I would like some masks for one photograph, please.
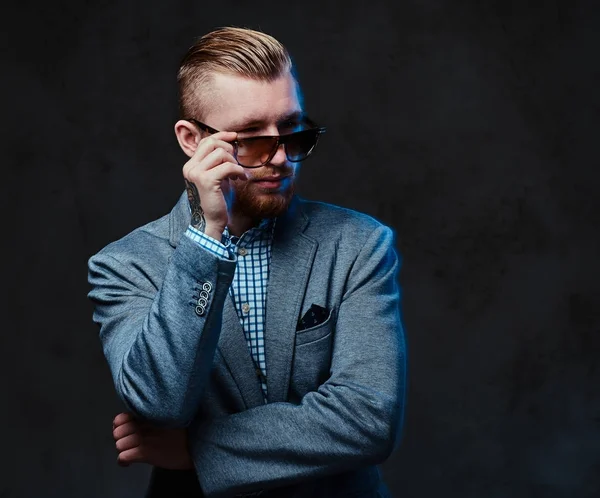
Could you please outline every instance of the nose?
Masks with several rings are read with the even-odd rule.
[[[276,166],[283,166],[285,163],[287,159],[285,152],[284,145],[280,144],[277,149],[276,153],[275,154],[271,160],[270,163]]]

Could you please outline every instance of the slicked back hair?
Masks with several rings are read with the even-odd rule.
[[[192,117],[202,120],[206,111],[212,75],[216,73],[235,75],[270,82],[289,72],[293,74],[293,63],[287,50],[276,38],[261,32],[245,28],[223,27],[208,33],[197,40],[189,49],[183,58],[177,75],[180,118]]]

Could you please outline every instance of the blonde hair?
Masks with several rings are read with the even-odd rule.
[[[189,49],[181,62],[177,77],[179,110],[180,118],[194,117],[201,120],[206,109],[206,97],[210,89],[209,84],[214,73],[232,74],[260,80],[273,81],[287,72],[293,73],[293,64],[287,49],[275,38],[264,33],[246,28],[224,27],[213,31],[199,38]]]

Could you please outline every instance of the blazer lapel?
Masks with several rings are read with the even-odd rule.
[[[230,293],[224,303],[222,325],[218,348],[241,394],[247,409],[264,404],[263,395],[251,355]]]
[[[277,221],[272,250],[266,305],[265,342],[265,351],[267,371],[267,399],[269,403],[287,400],[296,333],[297,322],[318,243],[302,233],[309,220],[301,210],[299,200],[295,197],[286,214]]]

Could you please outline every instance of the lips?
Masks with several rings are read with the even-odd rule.
[[[287,175],[283,176],[267,176],[252,180],[261,187],[266,188],[279,188],[282,184],[285,179],[290,177],[292,175]]]

